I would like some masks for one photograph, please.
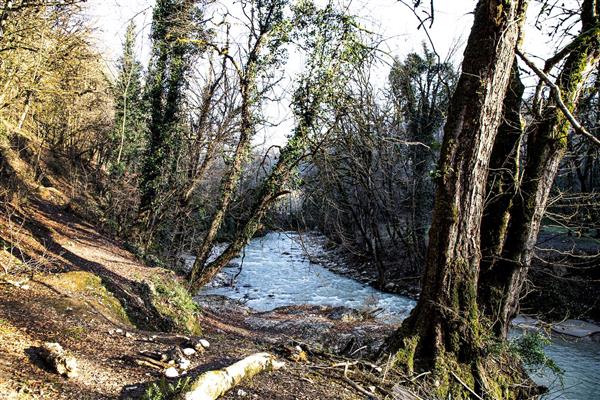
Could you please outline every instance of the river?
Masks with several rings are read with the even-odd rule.
[[[263,237],[255,239],[244,249],[243,257],[237,259],[219,276],[215,280],[211,286],[204,289],[199,295],[222,295],[243,301],[248,306],[258,311],[268,311],[281,306],[304,304],[342,306],[358,309],[377,310],[376,318],[384,322],[396,324],[406,317],[416,302],[404,296],[381,292],[357,281],[337,274],[320,265],[309,262],[306,256],[306,248],[297,233],[269,233]],[[538,382],[549,386],[551,392],[544,399],[579,400],[600,399],[600,344],[584,339],[577,341],[554,337],[551,344],[546,347],[545,352],[564,370],[563,385],[552,374],[538,375],[532,377]],[[234,282],[234,285],[223,285],[225,281]],[[519,334],[516,330],[512,334]]]

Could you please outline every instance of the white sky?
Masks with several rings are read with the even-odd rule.
[[[426,39],[423,30],[416,31],[418,21],[406,7],[394,0],[352,0],[351,10],[363,18],[363,23],[371,30],[382,35],[386,40],[384,47],[389,53],[400,57],[412,51],[419,51],[421,42]],[[90,16],[93,25],[97,27],[98,46],[106,56],[107,62],[112,63],[118,56],[121,50],[121,44],[129,19],[134,18],[139,30],[150,25],[153,0],[89,0],[86,13]],[[472,19],[471,12],[475,5],[475,0],[456,0],[448,1],[438,0],[436,4],[436,22],[430,31],[436,47],[443,58],[455,40],[467,38]],[[140,32],[138,45],[141,53],[147,57],[149,45],[147,30]]]
[[[139,30],[138,39],[138,53],[145,65],[149,54],[150,42],[148,37],[154,0],[88,0],[86,12],[89,16],[92,23],[97,29],[97,45],[104,55],[108,66],[111,70],[121,51],[121,45],[127,24],[133,17]],[[422,42],[427,40],[424,29],[417,30],[418,21],[409,9],[396,0],[351,0],[350,11],[362,18],[362,23],[369,30],[379,34],[386,39],[382,48],[391,55],[401,57],[413,51],[420,52]],[[429,31],[437,51],[443,59],[457,42],[460,46],[454,57],[455,62],[461,62],[462,52],[472,24],[472,14],[477,0],[435,0],[435,23]],[[553,51],[554,46],[546,42],[542,34],[532,26],[539,7],[534,1],[529,7],[524,47],[526,51],[537,57],[548,57]],[[374,82],[375,87],[381,87],[385,82],[389,68],[382,63],[381,70],[372,75],[382,82]],[[339,0],[345,4],[346,0]],[[294,69],[293,64],[289,71]],[[565,0],[568,2],[577,0]]]
[[[420,43],[427,39],[423,30],[416,30],[418,23],[412,12],[396,0],[352,0],[351,11],[362,18],[365,25],[371,30],[382,35],[386,40],[384,47],[392,54],[402,56],[412,51],[420,51]],[[90,16],[92,22],[97,28],[98,45],[105,54],[108,61],[116,59],[121,49],[121,42],[130,18],[134,19],[140,30],[144,27],[149,28],[154,0],[88,0],[86,13]],[[461,40],[463,44],[468,36],[472,22],[472,12],[476,4],[476,0],[435,0],[435,22],[430,31],[433,41],[441,56],[444,56],[456,41]],[[535,3],[530,5],[525,48],[534,54],[544,56],[548,49],[538,31],[533,28],[533,16],[538,8]],[[139,34],[140,51],[146,55],[149,47],[147,29]]]

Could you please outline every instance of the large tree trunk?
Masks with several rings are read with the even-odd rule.
[[[570,124],[564,114],[560,111],[554,98],[550,98],[542,111],[541,118],[528,133],[526,165],[518,195],[514,199],[504,245],[501,255],[493,265],[490,271],[480,283],[480,287],[488,286],[489,297],[485,299],[490,319],[495,325],[495,332],[506,337],[508,331],[510,320],[517,310],[520,295],[532,258],[543,215],[553,182],[562,159],[566,151]],[[600,57],[600,6],[598,0],[585,0],[582,5],[582,36],[586,39],[577,39],[556,80],[556,84],[560,89],[563,101],[570,110],[574,110],[577,105],[580,91],[585,79],[586,72],[598,62]]]
[[[503,101],[508,84],[516,45],[524,18],[526,0],[503,1],[480,0],[476,9],[474,23],[464,55],[463,70],[450,103],[438,171],[437,186],[422,292],[417,305],[391,343],[398,350],[396,359],[411,369],[415,366],[434,370],[447,378],[453,362],[463,366],[459,373],[472,377],[480,355],[481,331],[478,320],[477,289],[480,255],[480,226],[483,210],[488,164],[497,129],[500,124]],[[445,385],[440,391],[452,390]]]
[[[521,110],[524,87],[520,78],[516,57],[512,67],[510,84],[505,97],[503,107],[503,119],[498,131],[491,155],[489,169],[486,200],[481,226],[481,249],[482,257],[480,265],[480,272],[478,294],[478,301],[481,313],[491,315],[490,300],[493,296],[491,292],[494,288],[489,285],[490,275],[497,271],[494,266],[502,250],[510,215],[510,208],[517,190],[519,169],[519,160],[523,130],[523,124],[521,120]]]

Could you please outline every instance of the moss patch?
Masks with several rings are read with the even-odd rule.
[[[418,343],[418,336],[413,336],[404,338],[402,344],[401,348],[395,353],[394,360],[394,366],[400,367],[406,370],[411,375],[414,371],[414,357]]]
[[[7,320],[0,319],[0,336],[7,335],[16,334],[17,330],[10,322],[6,321]]]
[[[92,273],[83,271],[73,271],[71,272],[49,275],[42,278],[41,281],[49,285],[62,293],[68,294],[76,298],[81,298],[91,302],[93,306],[97,307],[106,317],[119,321],[128,325],[132,325],[125,310],[117,298],[110,292],[104,286],[100,277]]]
[[[201,335],[201,328],[199,322],[199,308],[186,288],[173,277],[171,279],[164,277],[155,277],[149,284],[151,295],[151,300],[156,310],[164,317],[169,319],[173,322],[175,330],[195,335]]]
[[[70,327],[69,327],[65,329],[64,334],[74,339],[80,340],[81,339],[85,336],[86,332],[86,328],[82,326],[78,325]]]

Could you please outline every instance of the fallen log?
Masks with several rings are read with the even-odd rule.
[[[187,400],[215,400],[239,384],[246,379],[250,379],[261,372],[276,370],[283,367],[284,363],[276,360],[274,356],[268,353],[256,353],[241,360],[223,369],[210,371],[204,373],[195,379],[185,391],[179,395],[178,399]]]

